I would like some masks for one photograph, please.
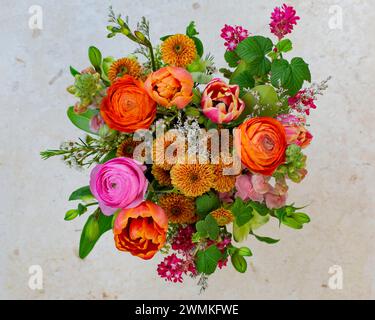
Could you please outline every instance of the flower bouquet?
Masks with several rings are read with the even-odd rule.
[[[252,35],[243,27],[225,25],[221,32],[226,47],[225,58],[229,67],[217,70],[211,54],[204,55],[204,46],[193,21],[188,25],[185,33],[163,36],[157,46],[151,43],[148,21],[143,17],[134,30],[129,25],[129,18],[124,19],[110,8],[108,38],[123,35],[140,46],[131,54],[122,58],[106,57],[94,46],[88,49],[91,66],[80,72],[70,66],[74,82],[67,90],[79,100],[66,111],[70,121],[87,134],[77,141],[64,142],[59,149],[43,151],[41,155],[46,159],[60,154],[67,165],[80,168],[92,166],[89,184],[70,194],[69,201],[78,201],[78,206],[66,213],[65,220],[69,221],[81,216],[87,216],[79,244],[79,256],[83,259],[88,255],[102,234],[111,230],[117,249],[142,259],[151,259],[159,252],[165,255],[156,270],[160,277],[173,282],[182,282],[184,276],[199,277],[198,284],[205,290],[209,275],[231,263],[236,270],[242,273],[247,270],[247,259],[252,256],[251,249],[240,244],[250,236],[271,245],[280,241],[260,234],[258,230],[272,219],[276,219],[280,225],[300,230],[310,219],[299,207],[287,203],[288,182],[300,183],[306,175],[306,157],[302,151],[313,141],[306,121],[311,109],[316,109],[315,100],[327,87],[327,81],[303,87],[306,82],[312,82],[308,64],[300,57],[286,59],[292,49],[292,42],[284,37],[293,30],[299,18],[292,7],[284,5],[272,13],[270,26],[271,32],[277,37],[274,42],[268,37]]]

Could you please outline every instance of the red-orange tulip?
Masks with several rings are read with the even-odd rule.
[[[154,203],[149,201],[145,201],[135,208],[121,210],[115,221],[113,232],[116,246],[118,250],[129,252],[133,255],[146,260],[150,259],[164,246],[166,239],[166,234],[168,227],[168,219],[163,209]]]

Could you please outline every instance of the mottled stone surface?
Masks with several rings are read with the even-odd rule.
[[[64,139],[74,139],[82,133],[71,125],[65,115],[66,109],[75,100],[64,90],[72,81],[68,68],[71,64],[81,69],[87,66],[87,46],[96,45],[105,55],[124,56],[134,48],[125,38],[106,39],[107,1],[61,1],[39,0],[44,16],[43,31],[33,31],[28,28],[29,8],[35,1],[19,1],[1,0],[0,24],[1,48],[0,169],[0,246],[0,298],[47,299],[150,299],[154,298],[195,299],[302,299],[375,298],[375,203],[374,180],[375,176],[374,83],[371,78],[375,73],[375,25],[373,0],[319,0],[292,1],[302,19],[291,37],[295,47],[294,54],[305,58],[310,64],[314,79],[319,81],[332,74],[329,92],[319,100],[318,109],[313,111],[310,120],[314,141],[309,150],[309,175],[301,186],[291,188],[290,199],[298,204],[309,204],[308,210],[313,220],[303,231],[280,228],[274,223],[260,230],[261,234],[283,239],[278,244],[271,246],[251,240],[247,241],[254,254],[249,272],[244,275],[236,273],[231,266],[209,278],[209,289],[201,296],[192,279],[181,285],[168,284],[158,278],[155,269],[160,257],[146,262],[116,251],[109,233],[102,238],[90,256],[84,262],[77,258],[77,246],[84,218],[68,223],[63,220],[65,211],[70,208],[67,198],[72,190],[87,183],[89,173],[69,170],[60,160],[40,161],[39,150],[55,147]],[[116,10],[132,16],[130,21],[135,23],[143,14],[152,21],[152,37],[183,31],[190,20],[195,19],[207,50],[216,56],[217,65],[224,66],[223,56],[224,48],[218,32],[224,23],[245,25],[252,33],[268,34],[269,15],[276,1],[173,0],[145,1],[112,1]],[[33,291],[28,288],[28,267],[37,264],[44,270],[44,290]],[[333,265],[340,265],[344,273],[344,290],[331,290],[328,286],[328,268]],[[330,6],[337,4],[343,9],[343,29],[329,29]]]

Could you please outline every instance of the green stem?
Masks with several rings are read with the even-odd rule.
[[[150,52],[150,56],[151,60],[152,68],[153,71],[156,71],[156,66],[154,54],[153,49],[151,44],[149,47],[148,45],[148,48]]]

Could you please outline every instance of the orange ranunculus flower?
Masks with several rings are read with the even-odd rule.
[[[152,99],[162,106],[169,108],[176,105],[178,109],[182,109],[191,102],[193,96],[192,91],[194,83],[191,74],[183,68],[168,66],[163,68],[162,68],[157,71],[150,74],[145,83],[145,88]]]
[[[240,143],[241,157],[242,163],[253,172],[262,174],[267,176],[271,176],[278,166],[285,162],[285,153],[287,145],[285,130],[282,124],[276,119],[268,117],[256,117],[247,120],[239,126],[239,131],[236,132],[240,134],[236,142],[236,146]]]
[[[142,82],[129,75],[126,75],[114,82],[107,90],[107,96],[103,98],[100,109],[101,115],[107,125],[111,128],[121,132],[132,133],[139,129],[148,129],[154,120],[156,115],[156,104],[149,96],[145,90]]]
[[[118,250],[130,252],[133,255],[146,260],[150,259],[164,246],[166,239],[166,234],[168,227],[168,218],[164,211],[161,207],[150,201],[146,201],[134,208],[121,210],[116,219],[113,228],[115,243]]]

